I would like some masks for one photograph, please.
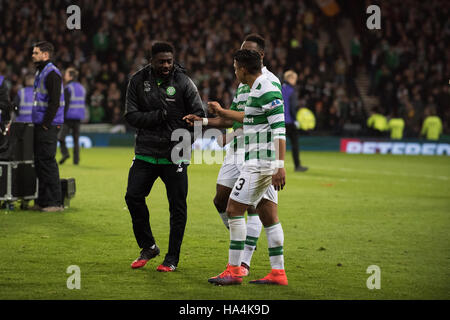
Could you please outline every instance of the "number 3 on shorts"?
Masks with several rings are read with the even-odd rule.
[[[239,184],[240,185],[236,186],[236,190],[240,191],[242,188],[245,182],[245,179],[244,178],[240,178],[239,180]]]

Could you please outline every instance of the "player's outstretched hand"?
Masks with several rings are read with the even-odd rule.
[[[194,126],[194,122],[197,121],[202,121],[202,118],[194,114],[189,114],[185,116],[182,119],[186,121],[190,126]]]
[[[208,112],[218,116],[220,116],[220,113],[223,109],[220,104],[216,101],[211,101],[213,102],[208,102]]]
[[[286,173],[284,168],[278,168],[275,174],[273,175],[272,176],[272,185],[274,186],[275,190],[279,191],[283,189],[285,185],[285,179]]]

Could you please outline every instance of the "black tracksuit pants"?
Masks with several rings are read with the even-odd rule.
[[[292,154],[295,168],[299,167],[301,165],[299,157],[299,154],[300,150],[298,141],[299,135],[296,127],[295,124],[286,123],[286,135],[289,139],[291,143],[292,150]]]
[[[80,133],[80,120],[76,120],[66,119],[58,135],[58,139],[60,143],[60,148],[62,156],[66,157],[70,156],[65,141],[66,136],[72,132],[73,142],[73,163],[78,165],[80,156],[79,157],[80,151],[79,141]]]
[[[43,207],[58,206],[62,206],[61,197],[61,186],[58,166],[55,158],[57,147],[57,135],[60,128],[59,126],[51,126],[46,130],[39,124],[35,124],[34,129],[34,158],[36,174],[38,178],[39,187],[38,188],[38,197],[34,202]]]
[[[155,242],[150,225],[149,218],[149,211],[145,201],[150,192],[153,185],[157,178],[160,177],[166,186],[166,191],[169,204],[170,220],[169,249],[164,261],[175,266],[178,265],[180,250],[184,234],[187,218],[187,206],[186,201],[188,190],[188,186],[187,165],[184,164],[180,166],[171,164],[153,164],[135,158],[129,172],[127,192],[125,198],[127,205],[131,215],[134,234],[137,242],[140,248],[147,248],[152,246]]]

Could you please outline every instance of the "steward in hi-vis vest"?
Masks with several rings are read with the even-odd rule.
[[[27,75],[25,79],[25,86],[18,91],[16,96],[14,100],[14,104],[19,107],[16,113],[15,122],[28,123],[32,123],[32,112],[34,100],[34,87],[33,89],[34,75]]]
[[[57,212],[65,210],[62,206],[61,185],[59,175],[59,169],[55,158],[57,146],[57,134],[61,127],[64,121],[64,105],[65,105],[62,79],[60,71],[50,60],[54,51],[53,44],[43,41],[33,45],[33,49],[32,58],[37,68],[36,77],[34,83],[34,95],[32,113],[32,121],[34,124],[34,155],[36,174],[39,181],[38,197],[35,201],[35,206],[31,209],[40,210],[46,212]]]
[[[85,119],[86,99],[86,91],[82,84],[78,82],[78,72],[75,68],[71,67],[64,72],[65,92],[65,97],[64,124],[58,136],[62,157],[58,164],[63,164],[70,156],[65,142],[66,136],[72,133],[73,141],[73,164],[78,165],[80,158],[80,149],[79,142],[81,121]]]

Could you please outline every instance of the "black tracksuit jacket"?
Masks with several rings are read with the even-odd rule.
[[[171,151],[174,145],[178,143],[171,141],[171,135],[174,130],[182,128],[187,129],[191,132],[191,144],[193,141],[193,129],[181,118],[188,114],[195,114],[201,117],[205,117],[205,112],[197,89],[194,83],[186,74],[184,68],[174,63],[174,67],[168,77],[158,86],[154,73],[149,65],[136,72],[131,78],[128,84],[126,96],[125,111],[124,117],[128,124],[137,129],[135,148],[135,154],[151,156],[158,158],[165,158],[170,159]]]

